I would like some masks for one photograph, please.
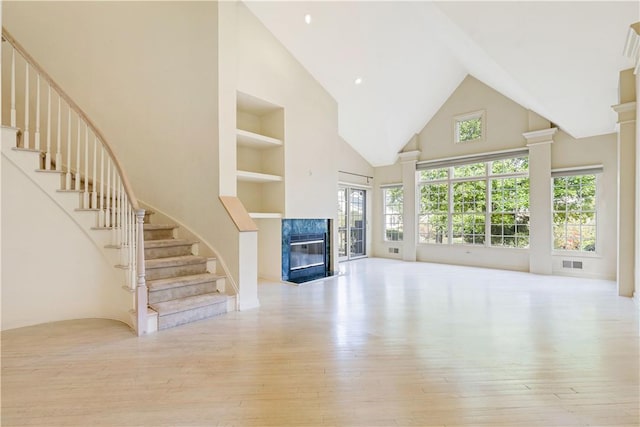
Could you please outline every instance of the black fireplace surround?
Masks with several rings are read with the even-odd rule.
[[[329,232],[329,219],[283,219],[282,224],[282,280],[297,283],[301,283],[329,276],[330,245]]]

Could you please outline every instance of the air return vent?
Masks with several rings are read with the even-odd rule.
[[[569,268],[578,269],[582,269],[583,267],[583,262],[581,261],[577,261],[563,260],[562,263],[563,268]]]
[[[389,253],[398,254],[399,252],[399,248],[395,247],[390,247],[389,249],[388,247]]]

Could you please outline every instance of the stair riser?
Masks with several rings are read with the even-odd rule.
[[[184,286],[176,288],[155,291],[149,290],[149,304],[168,301],[181,298],[198,295],[209,293],[213,293],[217,291],[216,281],[210,281],[212,282],[207,282]]]
[[[191,244],[186,245],[174,246],[169,247],[155,248],[145,248],[145,259],[154,259],[170,257],[178,256],[191,255]]]
[[[226,313],[226,301],[224,301],[219,303],[172,314],[164,316],[159,316],[158,321],[158,329],[161,330],[196,321],[201,320]]]
[[[173,229],[160,229],[158,230],[144,230],[144,240],[154,240],[173,239]]]
[[[163,279],[166,278],[205,273],[206,271],[206,263],[198,263],[200,264],[195,264],[180,266],[162,267],[156,268],[146,269],[146,279],[149,280]]]

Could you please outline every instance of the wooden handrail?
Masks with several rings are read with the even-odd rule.
[[[47,82],[67,103],[76,113],[92,130],[94,134],[101,142],[107,152],[110,156],[119,174],[130,203],[134,211],[140,209],[138,201],[134,194],[130,183],[118,158],[102,133],[92,120],[85,113],[39,64],[8,31],[3,25],[2,30],[2,37],[12,45],[23,57]]]

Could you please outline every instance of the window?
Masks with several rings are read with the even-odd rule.
[[[596,252],[596,197],[597,177],[596,173],[562,175],[561,172],[553,174],[553,230],[554,250],[561,250],[591,252]]]
[[[403,190],[401,186],[395,186],[391,187],[383,188],[384,212],[384,239],[387,241],[403,241]]]
[[[455,142],[457,143],[477,141],[484,139],[485,119],[484,111],[479,111],[455,117],[454,122],[454,126]]]
[[[418,242],[434,244],[463,244],[526,248],[529,244],[529,194],[528,157],[525,153],[519,152],[505,159],[506,153],[478,157],[484,161],[475,161],[467,163],[463,160],[443,166],[443,162],[435,162],[431,164],[419,165],[419,195]]]

